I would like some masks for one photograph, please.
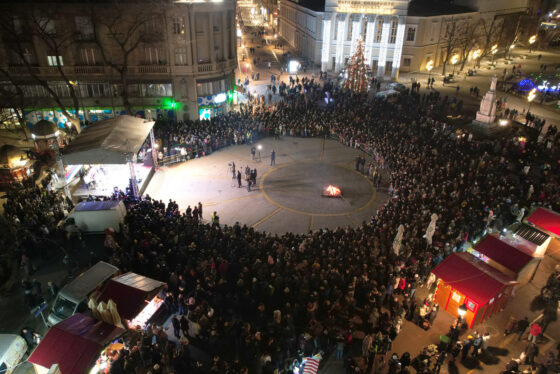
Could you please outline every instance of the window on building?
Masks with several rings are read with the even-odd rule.
[[[180,48],[175,48],[175,65],[186,65],[187,63],[187,57],[186,48],[182,47],[178,47]]]
[[[364,42],[366,40],[367,32],[368,22],[368,18],[364,18],[362,22],[361,34],[361,38]]]
[[[153,15],[146,21],[145,26],[145,31],[148,33],[161,33],[161,25],[162,23],[160,17],[157,15]]]
[[[86,39],[93,38],[94,30],[92,21],[90,17],[82,16],[76,16],[75,19],[76,30],[78,33],[78,38],[82,39]]]
[[[206,19],[201,13],[201,15],[195,18],[195,30],[197,34],[201,34],[205,32]]]
[[[415,34],[416,28],[414,27],[409,27],[407,31],[407,36],[406,41],[413,42],[415,39]]]
[[[142,93],[142,96],[147,97],[167,97],[172,96],[172,86],[169,82],[169,84],[147,83],[149,84],[140,84],[140,88]]]
[[[371,66],[371,68],[372,74],[376,74],[378,69],[378,62],[377,60],[373,60]]]
[[[396,18],[392,20],[391,25],[389,40],[390,45],[391,44],[394,44],[396,41],[397,28],[398,24],[398,18],[397,20]]]
[[[38,25],[40,29],[40,30],[46,34],[50,35],[54,35],[56,32],[55,23],[54,19],[45,17],[40,19],[39,18]]]
[[[389,76],[392,75],[392,71],[393,63],[392,61],[388,61],[386,62],[385,71],[385,75]]]
[[[220,31],[221,21],[221,13],[213,13],[211,16],[213,32],[218,32]]]
[[[58,66],[60,63],[60,67],[64,65],[62,56],[51,56],[47,56],[49,66]],[[58,57],[58,59],[56,58]]]
[[[145,47],[144,50],[144,59],[145,57],[144,63],[148,65],[164,64],[164,60],[163,62],[164,57],[163,54],[160,48],[156,47]]]
[[[403,67],[410,67],[411,65],[411,58],[409,58],[405,57],[404,59],[403,57]]]
[[[376,29],[376,36],[375,41],[376,43],[380,43],[382,38],[383,24],[383,20],[382,18],[378,18],[376,24],[377,22]]]
[[[81,47],[80,52],[81,61],[83,65],[95,65],[96,63],[95,49],[93,48],[82,48]]]
[[[347,23],[347,29],[346,40],[349,41],[350,41],[352,37],[352,33],[353,23],[352,17],[349,16],[346,21]]]
[[[12,31],[17,35],[21,34],[22,32],[22,27],[20,18],[16,16],[13,16],[12,19]]]
[[[176,35],[184,35],[185,33],[185,26],[184,17],[173,17],[173,33]]]

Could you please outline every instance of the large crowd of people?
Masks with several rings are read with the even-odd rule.
[[[415,93],[403,95],[397,104],[368,100],[335,88],[328,81],[322,85],[306,80],[285,86],[283,99],[275,104],[257,99],[240,110],[210,120],[173,124],[158,130],[157,135],[167,149],[182,145],[201,146],[205,155],[222,146],[250,142],[260,136],[328,136],[348,146],[363,149],[368,163],[390,175],[384,183],[392,196],[371,220],[357,227],[316,230],[305,235],[263,233],[241,224],[221,226],[206,213],[181,212],[174,201],[164,202],[151,199],[127,200],[128,212],[122,233],[110,247],[110,261],[124,271],[130,270],[168,283],[165,305],[169,313],[179,315],[181,347],[176,351],[166,349],[167,345],[152,345],[148,356],[113,365],[113,373],[135,373],[139,366],[151,368],[151,372],[184,372],[186,366],[194,372],[205,370],[216,373],[272,373],[279,368],[290,374],[298,358],[333,352],[343,360],[347,373],[362,373],[373,368],[378,372],[408,373],[413,361],[410,356],[385,358],[406,317],[428,328],[435,308],[429,300],[415,300],[416,288],[427,280],[430,270],[453,251],[460,251],[465,243],[492,230],[499,230],[522,218],[534,206],[541,205],[560,211],[559,136],[552,130],[531,141],[519,137],[490,140],[477,140],[437,118],[450,101],[434,93],[423,95]],[[30,212],[12,202],[7,214],[42,224],[43,218],[26,217]],[[189,353],[189,345],[213,357],[206,369]],[[433,212],[439,215],[431,246],[423,237]],[[401,223],[405,229],[399,254],[393,252],[393,240]],[[435,371],[439,358],[431,365],[424,359],[414,368],[419,372]],[[350,354],[359,341],[359,354]],[[35,197],[30,204],[41,204]],[[33,212],[41,207],[30,207]]]

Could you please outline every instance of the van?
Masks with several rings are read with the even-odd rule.
[[[400,94],[398,91],[392,90],[388,90],[386,91],[381,91],[377,93],[376,92],[375,98],[378,99],[385,100],[388,102],[393,102],[397,101]]]
[[[74,226],[82,233],[102,233],[106,228],[111,228],[116,232],[120,232],[120,226],[124,221],[126,214],[126,208],[122,201],[111,200],[109,201],[88,201],[78,203],[74,209],[69,214],[65,222]]]
[[[117,267],[102,261],[101,261],[81,274],[68,284],[61,289],[56,298],[47,319],[49,327],[79,312],[83,312],[87,309],[88,297],[95,291],[100,289],[107,280],[118,274],[119,270]]]
[[[0,373],[5,374],[9,374],[13,372],[24,356],[27,350],[27,343],[21,336],[13,334],[0,334]]]

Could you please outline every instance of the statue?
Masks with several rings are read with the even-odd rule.
[[[495,73],[492,78],[490,90],[491,91],[495,92],[496,90],[497,81],[497,77]]]

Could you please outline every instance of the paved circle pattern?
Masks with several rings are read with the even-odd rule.
[[[277,206],[299,214],[321,216],[341,216],[357,212],[366,208],[375,200],[376,192],[371,182],[361,174],[348,167],[320,162],[295,162],[272,169],[264,175],[261,181],[261,190],[268,201]],[[330,183],[342,189],[343,198],[328,198],[321,196],[322,189]]]

